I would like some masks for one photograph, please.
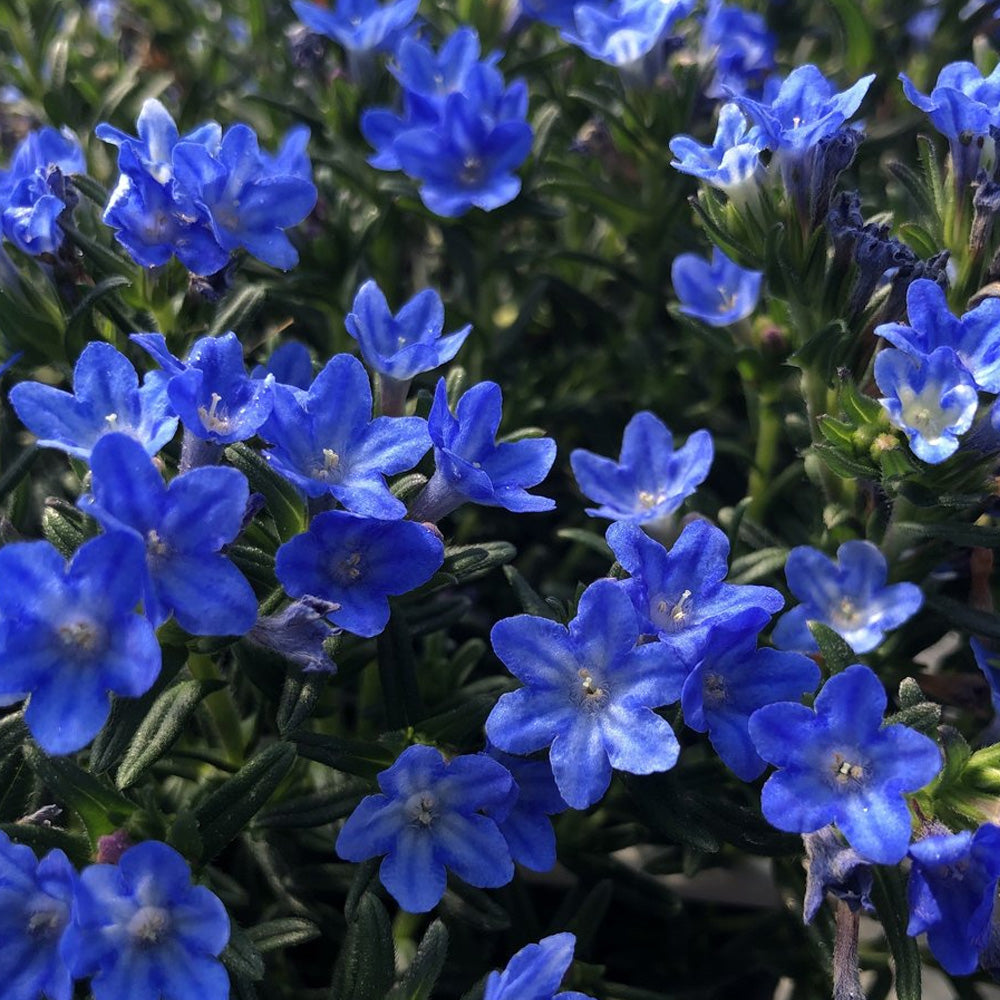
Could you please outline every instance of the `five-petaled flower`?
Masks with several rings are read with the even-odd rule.
[[[750,717],[749,730],[759,755],[779,768],[763,786],[761,804],[765,818],[778,829],[802,833],[812,832],[835,822],[852,846],[867,859],[880,864],[895,864],[905,856],[911,837],[911,817],[904,793],[920,790],[936,776],[942,765],[940,750],[933,740],[901,724],[882,726],[887,697],[881,682],[868,667],[857,664],[830,678],[817,696],[814,710],[793,702],[780,702],[760,708]]]
[[[499,810],[509,799],[512,781],[509,771],[484,754],[458,756],[447,762],[434,747],[417,745],[406,748],[391,767],[377,775],[381,793],[365,797],[348,818],[337,839],[336,849],[341,858],[356,862],[384,855],[380,868],[381,882],[406,911],[418,913],[433,909],[445,891],[447,868],[469,884],[479,887],[497,887],[510,881],[515,873],[508,846],[494,819],[482,814],[488,810]]]
[[[601,579],[587,588],[581,598],[577,616],[566,627],[538,616],[520,615],[499,621],[491,631],[492,646],[503,663],[525,686],[501,697],[486,721],[487,736],[494,745],[513,754],[528,754],[549,746],[552,770],[561,795],[570,806],[581,810],[600,800],[610,784],[612,768],[639,775],[668,770],[676,761],[680,747],[670,724],[654,711],[678,700],[687,671],[674,649],[662,643],[636,644],[640,634],[640,620],[619,583]]]

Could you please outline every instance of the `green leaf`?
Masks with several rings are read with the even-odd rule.
[[[780,546],[766,547],[737,558],[732,561],[728,581],[734,584],[747,584],[767,576],[781,569],[787,560],[788,550]]]
[[[378,666],[387,725],[389,729],[401,729],[413,724],[421,717],[420,697],[416,676],[417,670],[410,629],[407,622],[397,609],[393,610],[385,630],[376,639]]]
[[[245,930],[235,923],[231,922],[230,940],[219,958],[230,973],[254,982],[263,979],[265,972],[264,960]]]
[[[360,900],[350,924],[336,965],[329,995],[330,1000],[382,1000],[392,984],[395,966],[395,951],[391,925],[385,908],[373,893],[365,893]]]
[[[918,538],[937,539],[947,541],[955,545],[965,547],[1000,548],[1000,527],[973,524],[898,522],[894,526],[895,531],[906,533]]]
[[[491,898],[487,893],[455,878],[449,878],[448,887],[439,905],[442,915],[453,918],[481,932],[492,933],[505,930],[511,926],[511,919],[507,911]]]
[[[864,6],[855,0],[829,0],[837,13],[844,33],[844,41],[839,50],[843,53],[848,75],[853,79],[867,71],[876,59],[872,18]]]
[[[854,443],[854,436],[857,430],[856,426],[828,415],[821,415],[818,421],[819,429],[823,436],[831,445],[847,450],[853,449]]]
[[[457,582],[464,582],[479,578],[497,567],[505,565],[516,557],[517,551],[513,545],[503,540],[473,545],[446,547],[442,570],[454,576]]]
[[[1000,615],[976,609],[962,602],[949,597],[934,595],[926,598],[925,606],[943,616],[949,623],[950,627],[956,627],[980,636],[996,639],[1000,639]]]
[[[110,716],[90,747],[89,770],[94,774],[102,774],[115,766],[124,755],[150,708],[185,665],[189,651],[184,647],[164,645],[162,649],[162,661],[160,673],[151,689],[138,698],[113,696]]]
[[[119,788],[124,790],[137,782],[148,769],[169,751],[182,734],[189,720],[205,697],[212,693],[225,687],[225,682],[218,680],[190,680],[181,682],[163,692],[154,702],[136,732],[117,772],[116,781]]]
[[[257,816],[256,825],[260,827],[283,829],[306,829],[325,825],[350,814],[365,795],[370,794],[371,788],[367,781],[351,780],[342,787],[282,802],[264,810]]]
[[[655,775],[644,776],[622,775],[625,784],[638,808],[639,818],[669,842],[686,845],[702,853],[716,853],[723,847],[720,838],[708,827],[702,806],[696,797],[684,787],[676,775],[664,773]]]
[[[289,734],[289,739],[296,743],[300,755],[340,771],[372,780],[395,761],[395,755],[386,747],[377,743],[366,742],[304,731],[296,731]]]
[[[287,676],[283,686],[276,718],[279,732],[283,737],[289,732],[298,728],[310,717],[320,696],[325,688],[330,675],[321,670],[309,671],[292,670]]]
[[[272,469],[262,456],[242,442],[226,447],[225,458],[247,477],[252,491],[263,495],[268,510],[274,520],[280,539],[284,542],[306,530],[307,522],[306,512],[299,494],[291,484]]]
[[[565,528],[557,531],[556,536],[561,539],[580,544],[592,550],[602,557],[610,561],[613,557],[612,551],[603,537],[594,532],[583,529]]]
[[[84,517],[75,507],[63,500],[49,497],[46,501],[42,511],[42,531],[48,541],[68,560],[87,537],[87,525]]]
[[[894,964],[894,983],[898,1000],[921,1000],[921,961],[916,939],[906,934],[909,910],[904,878],[898,866],[874,865],[872,869],[874,879],[872,899],[881,922]]]
[[[206,335],[215,337],[230,331],[237,331],[250,321],[263,304],[268,292],[268,288],[258,283],[244,286],[235,290],[221,305]]]
[[[857,479],[865,479],[869,480],[878,479],[879,475],[878,470],[872,465],[867,464],[847,455],[833,446],[820,443],[812,444],[812,449],[833,472],[842,478],[850,480]]]
[[[515,567],[508,565],[502,569],[513,590],[517,599],[525,613],[556,621],[560,619],[554,610],[528,583]]]
[[[808,621],[808,627],[818,645],[825,662],[828,672],[831,676],[841,672],[849,666],[857,662],[857,655],[841,635],[824,623],[816,621]]]
[[[68,318],[66,330],[66,337],[69,344],[74,344],[88,339],[86,325],[90,320],[93,309],[101,304],[101,300],[121,287],[130,287],[132,282],[128,277],[120,274],[106,277],[93,286],[79,301]]]
[[[195,809],[203,844],[202,862],[208,861],[240,833],[250,820],[268,800],[288,773],[296,759],[296,748],[292,743],[276,742],[266,747],[252,758],[234,775],[228,779]]]
[[[0,476],[0,502],[4,499],[14,490],[30,471],[39,454],[40,450],[35,444],[20,452],[12,462],[5,468]]]
[[[423,937],[412,961],[392,989],[386,996],[385,1000],[429,1000],[435,984],[443,968],[447,954],[449,939],[447,928],[441,920],[435,919],[429,926]]]
[[[83,868],[92,861],[92,846],[86,837],[52,826],[30,824],[0,823],[0,832],[4,833],[14,842],[25,844],[40,854],[56,848],[63,850],[76,867]]]
[[[481,730],[487,717],[497,701],[498,695],[494,693],[486,693],[467,698],[455,707],[417,723],[415,727],[417,731],[435,742],[445,744],[460,744],[470,735]]]
[[[136,808],[133,803],[104,781],[85,771],[71,759],[48,757],[35,745],[29,743],[25,757],[42,782],[47,785],[58,803],[76,812],[82,821],[93,844],[97,843],[97,838],[124,826]]]
[[[267,921],[247,929],[246,935],[259,953],[263,954],[273,950],[288,948],[313,940],[320,936],[320,930],[314,922],[302,917],[291,916]]]

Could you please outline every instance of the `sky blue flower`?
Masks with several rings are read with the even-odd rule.
[[[836,93],[832,84],[814,65],[806,64],[793,70],[769,100],[754,100],[744,95],[731,95],[747,115],[761,130],[767,145],[773,151],[798,157],[806,153],[822,139],[832,135],[856,112],[874,78],[874,74],[863,77],[845,91]]]
[[[594,1000],[589,997],[575,991],[556,992],[572,961],[576,940],[573,934],[566,932],[544,938],[536,944],[530,944],[520,950],[513,956],[504,970],[491,972],[487,978],[483,1000]]]
[[[520,192],[521,180],[513,171],[524,161],[531,149],[534,134],[527,120],[527,87],[521,80],[506,88],[501,75],[493,66],[480,62],[470,70],[462,91],[448,94],[437,124],[403,130],[395,139],[393,147],[403,171],[420,183],[420,198],[431,211],[445,217],[460,216],[473,207],[489,211],[509,203]]]
[[[715,68],[715,76],[707,92],[710,97],[723,97],[727,92],[750,93],[759,91],[766,77],[775,70],[775,36],[768,30],[764,16],[739,7],[724,4],[719,0],[710,0],[706,13],[702,21],[701,46],[708,51]]]
[[[972,62],[960,61],[947,64],[941,70],[935,85],[928,96],[920,93],[905,73],[899,74],[906,98],[919,109],[926,113],[937,130],[948,138],[958,191],[963,192],[975,176],[979,166],[983,138],[988,137],[991,124],[1000,127],[1000,65],[986,78]]]
[[[0,171],[0,208],[4,235],[21,250],[32,255],[55,252],[64,240],[57,219],[74,202],[76,196],[66,191],[65,175],[86,173],[86,161],[78,140],[68,131],[60,132],[48,126],[29,133],[16,147],[9,169]]]
[[[502,394],[499,386],[492,382],[479,383],[466,391],[458,401],[454,415],[450,412],[444,379],[439,379],[428,420],[428,429],[434,446],[435,472],[425,488],[412,505],[409,516],[416,520],[435,522],[466,501],[522,512],[552,510],[555,505],[553,500],[527,493],[526,489],[540,483],[548,473],[555,458],[556,446],[552,438],[535,438],[499,443],[495,440],[502,416]]]
[[[359,343],[361,355],[368,367],[386,379],[407,385],[416,375],[429,371],[453,359],[471,331],[471,324],[443,338],[444,308],[440,297],[434,289],[425,289],[415,295],[393,315],[379,286],[370,279],[360,287],[345,321],[347,332]]]
[[[158,627],[173,613],[180,626],[194,635],[242,635],[254,624],[257,616],[257,598],[245,577],[220,550],[241,532],[250,491],[245,477],[237,469],[216,467],[198,468],[177,476],[167,485],[141,445],[123,434],[108,434],[98,441],[91,454],[92,497],[81,498],[80,508],[98,520],[108,532],[125,531],[141,539],[146,555],[141,590],[146,616]]]
[[[392,766],[377,776],[381,793],[367,796],[347,819],[336,841],[336,852],[345,860],[358,862],[385,855],[380,867],[380,879],[387,890],[407,912],[420,913],[432,909],[440,900],[446,885],[446,869],[476,887],[497,887],[510,881],[515,869],[506,843],[495,821],[482,813],[497,809],[508,799],[512,777],[500,764],[483,754],[457,756],[447,762],[436,748],[420,745],[407,747]]]
[[[654,711],[678,700],[687,670],[672,648],[662,643],[636,644],[640,634],[640,620],[623,588],[613,580],[599,580],[584,590],[576,617],[566,626],[527,614],[501,620],[492,628],[491,639],[496,655],[524,686],[517,691],[502,695],[486,721],[486,733],[493,744],[509,753],[528,754],[550,746],[550,761],[559,792],[571,807],[582,810],[598,801],[608,789],[613,768],[635,774],[647,774],[672,768],[680,750],[671,726]]]
[[[761,804],[765,818],[778,829],[801,833],[814,832],[834,821],[859,854],[878,864],[895,864],[905,856],[911,835],[911,819],[904,793],[918,790],[930,782],[941,768],[941,752],[933,740],[900,724],[882,726],[888,696],[875,674],[866,666],[856,664],[829,678],[817,697],[814,710],[794,702],[779,702],[759,709],[750,719],[749,730],[759,755],[779,768],[764,785]]]
[[[302,599],[293,601],[276,613],[260,617],[246,635],[246,639],[279,654],[305,672],[323,672],[331,674],[336,673],[336,665],[325,649],[325,641],[340,633],[339,629],[329,623],[327,616],[338,609],[338,605],[307,594]]]
[[[24,425],[38,437],[40,446],[56,448],[86,461],[95,442],[106,433],[118,432],[130,435],[140,442],[150,454],[155,454],[174,437],[178,421],[167,399],[166,378],[160,373],[147,373],[141,388],[135,369],[126,357],[109,344],[98,341],[85,345],[74,368],[72,394],[38,382],[21,382],[10,389],[10,402]]]
[[[83,543],[68,566],[54,546],[44,541],[8,544],[0,549],[0,695],[30,694],[24,718],[35,740],[50,754],[66,754],[84,747],[96,734],[110,713],[110,692],[135,698],[150,688],[160,672],[161,650],[150,623],[135,611],[143,573],[143,548],[131,535],[117,532]],[[148,460],[140,444],[129,441]]]
[[[721,759],[742,781],[753,781],[767,766],[755,749],[749,734],[749,717],[759,708],[778,701],[798,699],[816,689],[820,679],[820,670],[814,661],[804,655],[757,647],[758,632],[770,620],[766,612],[753,608],[713,628],[709,633],[705,652],[686,679],[681,696],[685,724],[698,732],[707,732],[711,743]]]
[[[72,1000],[73,980],[59,953],[59,945],[63,932],[69,921],[77,874],[63,851],[54,848],[39,862],[29,847],[12,843],[6,834],[0,831],[0,975],[4,984],[4,995],[12,1000]]]
[[[694,431],[684,445],[675,451],[671,431],[650,411],[640,411],[631,418],[624,431],[618,462],[582,449],[575,449],[570,457],[573,474],[582,493],[601,506],[585,510],[590,516],[637,523],[654,523],[671,515],[707,476],[714,457],[713,440],[708,430]]]
[[[908,287],[906,299],[908,323],[888,323],[875,327],[876,335],[885,338],[895,347],[913,356],[928,356],[941,347],[951,348],[968,371],[979,388],[991,393],[1000,393],[1000,299],[989,297],[957,319],[949,308],[944,290],[936,281],[922,278],[913,281]]]
[[[868,541],[851,540],[838,547],[836,562],[811,546],[798,546],[791,550],[786,561],[785,572],[789,590],[801,603],[780,617],[773,631],[772,640],[778,648],[811,652],[819,649],[806,623],[810,621],[821,622],[840,634],[856,653],[866,653],[878,647],[886,634],[913,616],[922,606],[923,596],[919,586],[909,582],[887,585],[888,569],[885,557],[875,545]]]
[[[549,761],[515,756],[488,746],[488,753],[510,772],[513,782],[509,799],[496,813],[499,828],[508,844],[513,861],[536,872],[549,872],[556,863],[556,840],[550,817],[568,808],[556,785]]]
[[[609,527],[606,537],[619,563],[632,577],[621,585],[639,614],[642,633],[656,635],[673,649],[690,668],[705,654],[710,631],[715,626],[733,620],[751,610],[762,616],[761,628],[770,615],[780,610],[785,602],[779,592],[769,587],[723,583],[728,571],[729,541],[721,530],[706,520],[698,519],[688,524],[669,551],[633,523],[617,522]]]
[[[280,156],[265,165],[255,132],[247,125],[235,124],[224,133],[218,150],[213,153],[197,142],[178,142],[173,151],[175,188],[206,213],[215,239],[227,254],[242,248],[269,265],[286,271],[298,263],[298,254],[284,231],[304,220],[315,205],[318,194],[307,167],[306,177],[297,173],[275,173],[286,163]]]
[[[242,345],[234,332],[228,332],[218,337],[202,337],[193,344],[185,361],[181,362],[168,352],[164,337],[159,334],[133,334],[130,338],[161,364],[168,379],[167,394],[174,411],[180,418],[186,430],[198,438],[219,445],[245,440],[255,435],[271,413],[273,380],[252,378],[246,373]]]
[[[574,10],[579,0],[519,0],[519,14],[532,20],[537,20],[560,29],[572,29],[574,25]]]
[[[883,350],[876,356],[874,372],[877,385],[885,395],[879,400],[888,414],[891,423],[905,432],[912,450],[923,461],[933,464],[943,462],[958,449],[960,436],[971,428],[978,406],[978,394],[973,376],[962,363],[955,351],[948,347],[937,347],[928,356],[892,349]]]
[[[720,108],[717,130],[711,146],[704,146],[688,135],[676,135],[669,143],[670,150],[675,158],[670,165],[680,171],[696,177],[724,191],[734,200],[744,200],[757,186],[763,170],[759,154],[764,147],[764,138],[759,128],[750,125],[737,104],[727,103]]]
[[[615,66],[623,66],[634,63],[652,51],[668,34],[673,25],[692,11],[696,0],[611,0],[583,0],[573,6],[573,27],[562,29],[562,35],[566,40],[579,47],[590,57]]]
[[[406,514],[406,506],[389,491],[383,478],[412,468],[431,446],[426,421],[419,417],[372,417],[372,397],[369,378],[360,361],[350,355],[338,354],[331,359],[313,381],[307,393],[276,385],[272,415],[260,433],[274,445],[264,454],[274,469],[311,497],[331,495],[351,511],[373,517],[400,518]]]
[[[423,526],[412,521],[378,519],[340,511],[327,511],[314,516],[307,531],[294,537],[278,549],[275,567],[277,577],[291,597],[314,596],[338,605],[328,616],[338,626],[357,635],[371,637],[382,632],[389,620],[390,610],[388,597],[403,594],[425,583],[443,563],[444,551],[439,537]]]
[[[384,4],[374,0],[335,0],[332,8],[303,0],[292,0],[292,6],[299,19],[311,30],[337,41],[344,49],[354,52],[393,51],[400,40],[401,35],[413,19],[419,5],[419,0],[389,0]]]
[[[699,319],[712,326],[724,327],[749,317],[757,307],[763,276],[762,272],[743,269],[731,260],[718,247],[713,247],[711,261],[692,253],[681,254],[674,259],[671,270],[671,281],[680,302],[680,311],[684,314]]]
[[[925,837],[910,845],[909,854],[912,860],[908,889],[910,916],[907,934],[914,936],[925,931],[931,952],[946,971],[952,975],[968,975],[976,970],[980,952],[986,944],[1000,876],[1000,827],[986,823],[973,833],[969,831]]]
[[[174,849],[158,841],[146,841],[124,851],[117,865],[95,863],[82,871],[74,903],[72,920],[61,943],[61,954],[76,977],[92,976],[90,987],[95,1000],[135,1000],[139,997],[162,1000],[224,1000],[229,994],[229,976],[218,958],[230,936],[230,920],[220,899],[206,887],[192,884],[189,865]]]

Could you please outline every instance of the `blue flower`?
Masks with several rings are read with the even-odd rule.
[[[765,143],[760,129],[749,124],[738,105],[729,102],[720,109],[717,131],[711,147],[705,147],[688,135],[677,135],[670,141],[669,148],[675,158],[670,165],[680,171],[696,177],[726,192],[730,198],[739,201],[751,197],[759,182],[762,171],[760,153]]]
[[[265,365],[257,365],[251,373],[251,377],[263,381],[268,375],[272,375],[275,382],[293,388],[308,390],[313,380],[312,358],[307,347],[298,341],[287,341],[275,349]]]
[[[671,432],[652,412],[642,410],[631,418],[625,429],[618,462],[579,448],[571,453],[570,460],[573,473],[582,494],[602,506],[585,510],[591,516],[639,524],[658,522],[672,514],[707,476],[714,456],[712,436],[705,430],[694,431],[681,449],[674,450]]]
[[[991,393],[1000,393],[1000,299],[987,297],[976,307],[957,318],[949,310],[944,290],[936,281],[921,278],[913,281],[908,287],[906,296],[908,324],[890,323],[877,326],[874,332],[900,350],[917,357],[931,355],[940,347],[950,348],[970,374],[979,388]]]
[[[0,678],[0,695],[30,694],[24,719],[39,745],[50,754],[68,754],[86,745],[104,724],[110,711],[110,692],[135,697],[147,691],[159,674],[162,655],[150,622],[135,612],[143,571],[143,548],[131,535],[116,532],[84,543],[67,566],[58,551],[46,541],[15,543],[0,548],[0,657],[4,662]],[[131,442],[149,460],[139,444]]]
[[[671,280],[680,302],[680,311],[684,314],[699,319],[712,326],[723,327],[740,321],[751,315],[757,307],[763,276],[762,272],[746,270],[734,263],[718,247],[713,247],[711,262],[693,253],[680,254],[674,259],[671,270]]]
[[[295,267],[299,255],[283,231],[299,223],[308,216],[316,202],[317,190],[308,175],[302,176],[298,165],[295,173],[273,173],[285,163],[280,156],[266,165],[262,157],[256,134],[248,125],[237,124],[227,130],[217,151],[211,152],[200,143],[180,141],[173,150],[175,192],[183,192],[183,199],[192,201],[198,210],[206,213],[215,239],[227,254],[243,247],[266,264],[285,270]]]
[[[526,493],[526,488],[539,484],[548,473],[555,458],[556,446],[552,438],[538,438],[496,444],[495,437],[501,420],[502,398],[500,387],[494,382],[478,383],[459,399],[454,416],[449,409],[444,379],[439,379],[427,425],[434,446],[435,472],[422,493],[415,500],[408,516],[415,520],[435,522],[468,500],[488,506],[498,506],[514,512],[544,511],[554,509],[554,500]]]
[[[0,831],[0,969],[5,995],[13,1000],[71,1000],[73,993],[73,980],[59,953],[59,945],[63,932],[69,921],[77,875],[65,854],[60,849],[53,849],[39,862],[29,847],[12,843],[6,834]]]
[[[480,46],[477,33],[469,27],[460,27],[444,40],[436,55],[425,40],[409,37],[403,39],[396,52],[396,64],[388,67],[404,90],[423,99],[440,108],[449,94],[462,90],[470,73],[479,60]],[[499,60],[499,52],[486,57],[486,64],[493,65]]]
[[[991,125],[1000,127],[1000,66],[985,78],[972,62],[953,62],[942,68],[934,87],[929,95],[921,94],[904,72],[899,74],[905,95],[910,102],[928,115],[935,128],[948,138],[957,188],[962,193],[975,176],[979,166],[984,137],[988,137]]]
[[[701,46],[708,50],[715,67],[715,76],[707,92],[710,97],[720,97],[728,93],[748,93],[758,90],[766,77],[775,69],[775,38],[761,15],[736,6],[725,5],[718,0],[710,0],[706,14],[702,22]]]
[[[344,49],[353,52],[393,51],[398,43],[401,35],[413,19],[419,5],[419,0],[390,0],[384,6],[376,0],[336,0],[333,9],[303,0],[292,0],[292,6],[299,19],[311,30],[337,41]]]
[[[134,1000],[139,996],[167,1000],[225,1000],[229,995],[229,976],[217,957],[228,943],[231,922],[220,899],[206,887],[192,885],[189,864],[172,848],[158,841],[145,841],[125,851],[117,865],[95,863],[82,871],[73,907],[73,917],[61,944],[61,954],[75,977],[93,976],[89,986],[96,1000]]]
[[[811,149],[822,139],[833,135],[857,110],[874,78],[874,74],[863,77],[847,90],[835,94],[832,84],[814,65],[806,64],[795,69],[780,85],[769,101],[756,101],[744,95],[731,95],[747,115],[761,130],[769,148],[776,152],[801,156]]]
[[[761,804],[765,818],[778,829],[807,834],[835,822],[850,843],[863,856],[876,863],[895,864],[905,856],[911,835],[910,813],[903,793],[919,790],[929,783],[941,769],[941,754],[933,740],[902,725],[881,725],[888,698],[876,675],[863,665],[854,665],[830,678],[817,696],[814,710],[794,702],[782,702],[760,708],[750,719],[749,730],[759,755],[779,768],[764,785]]]
[[[404,173],[420,182],[420,198],[432,212],[445,217],[459,216],[474,206],[489,211],[509,203],[520,192],[521,180],[512,172],[525,160],[531,148],[534,133],[527,121],[527,89],[523,81],[517,81],[506,89],[501,75],[493,66],[478,62],[469,72],[462,91],[449,94],[436,124],[404,129],[394,140],[393,149]]]
[[[413,468],[430,446],[426,420],[418,417],[372,417],[372,396],[368,376],[359,360],[347,354],[335,355],[314,379],[307,393],[276,385],[272,415],[260,433],[275,446],[264,454],[274,469],[311,497],[331,495],[355,513],[387,519],[404,517],[407,507],[388,490],[384,477]]]
[[[888,414],[891,423],[905,432],[912,450],[922,460],[932,464],[943,462],[959,448],[959,437],[971,427],[978,407],[978,396],[973,375],[964,366],[955,351],[948,347],[939,347],[927,356],[891,349],[883,350],[876,356],[874,373],[879,389],[886,395],[879,400]]]
[[[613,580],[599,580],[584,591],[577,614],[567,628],[547,619],[524,614],[499,621],[491,631],[491,641],[500,660],[525,686],[502,696],[487,718],[486,733],[493,744],[509,753],[529,754],[548,746],[555,782],[564,800],[573,808],[584,809],[601,799],[610,784],[612,768],[639,775],[668,770],[675,764],[680,748],[671,726],[654,711],[678,700],[687,670],[675,652],[662,642],[637,645],[641,623],[624,590]]]
[[[976,664],[982,672],[989,687],[992,705],[996,714],[1000,717],[1000,666],[997,655],[993,650],[980,640],[973,637],[970,641]]]
[[[25,253],[36,255],[55,252],[62,243],[63,235],[57,220],[75,201],[75,196],[66,190],[65,175],[86,173],[86,161],[78,141],[70,132],[60,132],[50,127],[44,127],[28,134],[16,147],[9,170],[0,171],[0,206],[4,235]]]
[[[141,592],[146,616],[157,627],[173,613],[181,627],[194,635],[243,635],[257,618],[257,598],[245,577],[220,550],[240,533],[249,496],[247,480],[234,468],[197,468],[178,476],[165,486],[154,463],[138,443],[122,434],[108,434],[98,441],[91,454],[92,497],[82,498],[79,505],[109,532],[126,531],[140,539],[146,552],[145,568],[141,576]]]
[[[386,889],[407,912],[420,913],[434,908],[445,891],[447,868],[467,883],[479,887],[497,887],[511,881],[514,871],[508,847],[495,821],[482,813],[505,803],[511,788],[511,775],[495,761],[482,754],[458,756],[447,762],[436,748],[422,745],[407,747],[392,766],[378,775],[381,794],[367,796],[347,819],[336,841],[336,852],[345,860],[357,862],[384,855],[379,876]]]
[[[951,834],[928,836],[912,844],[909,851],[912,862],[908,889],[910,916],[907,934],[914,936],[925,931],[931,952],[946,971],[952,975],[964,975],[974,972],[978,964],[979,954],[986,944],[1000,876],[1000,827],[987,823],[973,833],[968,831]]]
[[[520,15],[529,19],[539,21],[559,29],[572,29],[574,25],[574,9],[581,0],[519,0],[518,6]]]
[[[800,545],[791,550],[786,561],[785,572],[790,591],[801,603],[778,619],[771,639],[778,648],[811,652],[819,649],[806,623],[810,621],[821,622],[840,634],[856,653],[866,653],[880,646],[886,633],[902,624],[919,610],[924,600],[919,586],[908,582],[887,585],[888,566],[884,556],[875,545],[867,541],[851,540],[838,547],[836,563],[817,549]]]
[[[509,799],[497,812],[496,818],[500,830],[508,844],[513,861],[533,871],[542,872],[550,871],[556,863],[556,840],[550,817],[568,808],[555,783],[549,761],[513,756],[488,746],[488,753],[510,772],[513,782]]]
[[[341,511],[326,511],[314,517],[307,531],[291,539],[278,549],[275,566],[277,577],[291,597],[311,595],[338,605],[328,616],[336,625],[359,636],[371,637],[383,632],[390,614],[388,597],[403,594],[425,583],[442,564],[444,555],[441,540],[428,529],[411,521],[377,519]]]
[[[698,732],[708,732],[710,741],[720,757],[742,781],[753,781],[767,766],[756,751],[748,729],[749,718],[757,709],[777,701],[796,699],[814,690],[821,679],[819,668],[810,658],[797,653],[785,653],[766,648],[757,650],[758,631],[770,620],[765,613],[752,609],[713,628],[709,634],[704,655],[687,677],[681,695],[685,724]]]
[[[764,625],[769,616],[782,608],[784,601],[779,592],[769,587],[723,583],[728,571],[729,542],[722,530],[701,518],[688,524],[669,551],[634,524],[627,522],[614,523],[607,531],[607,540],[621,566],[631,574],[631,578],[621,584],[640,617],[640,627],[644,634],[657,634],[662,643],[668,644],[690,668],[705,654],[711,628],[733,620],[752,610]]]
[[[172,151],[181,138],[173,118],[161,102],[152,98],[144,101],[137,120],[137,137],[132,136],[106,123],[99,123],[95,129],[95,137],[118,147],[121,153],[127,149],[131,155],[129,161],[162,185],[173,178]],[[221,141],[221,127],[216,122],[207,122],[183,137],[183,141],[199,143],[211,152],[216,151]]]
[[[393,315],[381,290],[374,281],[367,281],[358,290],[350,312],[345,319],[346,331],[359,343],[361,354],[368,367],[392,383],[406,385],[417,375],[431,370],[453,359],[471,331],[471,324],[443,338],[444,309],[440,296],[433,289],[425,289],[412,298]]]
[[[572,960],[576,940],[573,934],[566,932],[544,938],[536,944],[530,944],[520,950],[513,956],[504,970],[491,972],[487,978],[483,1000],[592,1000],[592,998],[574,991],[556,992]]]
[[[11,403],[24,425],[38,437],[40,446],[60,449],[75,457],[87,460],[96,441],[108,432],[125,433],[139,441],[150,454],[155,454],[174,437],[178,422],[168,403],[165,377],[159,373],[147,373],[141,389],[135,369],[126,357],[108,343],[90,342],[80,354],[74,369],[72,394],[38,382],[22,382],[12,388],[9,395]]]
[[[590,57],[615,66],[623,66],[634,63],[652,51],[667,35],[676,22],[689,14],[695,6],[695,0],[614,0],[610,3],[605,0],[585,0],[575,4],[573,10],[573,26],[562,30],[563,38],[584,50]]]
[[[273,380],[258,380],[247,375],[240,342],[235,333],[228,332],[220,337],[202,337],[194,343],[185,362],[181,362],[167,351],[165,339],[159,334],[134,334],[130,337],[162,365],[168,378],[167,393],[171,404],[187,430],[197,438],[220,445],[252,438],[271,414]]]

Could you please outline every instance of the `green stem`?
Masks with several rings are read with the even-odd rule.
[[[752,498],[748,513],[757,523],[762,523],[770,496],[769,488],[774,467],[782,428],[780,417],[776,407],[777,398],[767,389],[760,393],[757,403],[757,433],[753,467],[750,471],[748,483],[748,495]]]

